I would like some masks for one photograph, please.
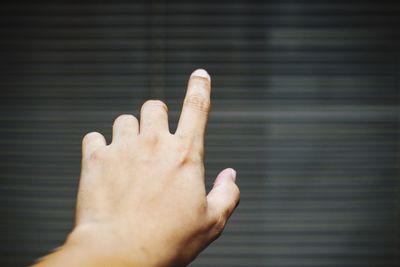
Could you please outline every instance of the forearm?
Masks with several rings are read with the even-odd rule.
[[[86,229],[81,229],[77,230],[74,230],[68,237],[64,244],[45,257],[40,259],[33,267],[48,267],[56,266],[60,267],[79,266],[91,267],[106,266],[125,267],[148,266],[152,265],[144,263],[141,256],[137,255],[136,256],[134,250],[129,255],[123,251],[124,248],[122,244],[116,245],[114,241],[100,231],[94,234]]]
[[[125,264],[118,258],[103,254],[96,250],[92,250],[85,247],[70,245],[64,245],[54,251],[54,252],[39,260],[37,264],[33,265],[36,267],[44,267],[57,266],[61,267],[74,266],[85,266],[89,267],[106,266],[115,266],[119,267],[132,266],[132,265]]]

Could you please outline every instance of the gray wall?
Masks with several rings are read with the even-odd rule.
[[[159,98],[169,104],[171,129],[175,128],[188,75],[196,67],[205,67],[213,76],[213,109],[208,130],[206,163],[208,189],[219,169],[232,166],[238,170],[242,197],[241,203],[222,237],[205,251],[191,266],[266,266],[270,267],[327,266],[400,266],[400,207],[399,179],[400,109],[399,46],[400,5],[399,1],[304,0],[241,1],[116,1],[91,3],[84,1],[45,2],[36,0],[26,4],[2,4],[0,10],[0,90],[0,239],[0,266],[23,266],[61,243],[72,226],[80,162],[80,141],[88,131],[100,131],[110,139],[112,121],[119,113],[137,114],[140,106],[148,98]]]

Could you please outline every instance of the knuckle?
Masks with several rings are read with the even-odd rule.
[[[137,121],[136,117],[130,114],[121,114],[123,115],[119,115],[116,119],[115,118],[114,125],[117,124],[122,123],[120,124],[126,123],[133,122],[131,121],[137,122]]]
[[[104,138],[103,135],[97,132],[90,132],[86,134],[83,138],[82,142],[85,144],[87,144],[91,142],[96,139],[102,139]]]
[[[213,231],[216,236],[220,236],[223,231],[225,227],[227,219],[222,215],[215,220],[213,227]]]
[[[199,163],[200,161],[190,153],[186,152],[181,155],[180,160],[181,165],[195,165]]]
[[[104,149],[100,148],[96,150],[91,153],[89,159],[90,162],[97,162],[104,161],[106,157],[106,154]]]
[[[206,214],[207,212],[207,207],[208,209],[207,202],[203,201],[205,202],[198,203],[197,208],[198,215],[199,214]]]
[[[196,110],[203,112],[208,112],[210,108],[210,99],[200,94],[192,94],[187,96],[184,102],[184,104]]]
[[[161,108],[165,110],[166,111],[168,111],[168,107],[167,106],[163,101],[159,100],[147,100],[142,106],[142,110],[145,109],[150,109]]]
[[[197,165],[202,164],[203,160],[203,159],[202,155],[198,153],[194,153],[192,152],[191,154],[186,157],[186,162],[189,164]]]
[[[189,144],[190,145],[183,145],[178,148],[179,154],[178,153],[179,157],[178,163],[179,161],[180,165],[192,164],[196,165],[202,163],[202,160],[203,158],[201,153],[195,153],[195,148],[194,150],[193,145]]]
[[[158,135],[153,133],[149,133],[144,136],[144,141],[146,145],[152,147],[156,146],[159,142],[159,137]]]

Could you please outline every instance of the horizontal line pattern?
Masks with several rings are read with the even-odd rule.
[[[213,76],[213,108],[209,123],[206,149],[207,189],[220,169],[231,166],[238,170],[242,196],[241,203],[220,239],[203,252],[191,266],[274,266],[278,267],[317,266],[396,266],[400,265],[399,170],[400,113],[399,64],[399,27],[400,6],[397,1],[318,1],[314,0],[248,1],[115,1],[111,3],[67,2],[59,4],[38,1],[21,5],[3,5],[0,11],[0,70],[1,95],[0,206],[1,221],[0,266],[24,266],[61,243],[72,226],[79,170],[80,140],[87,131],[101,131],[110,141],[112,120],[120,113],[135,113],[147,98],[160,98],[169,105],[171,131],[175,130],[188,73],[196,67],[205,67]]]

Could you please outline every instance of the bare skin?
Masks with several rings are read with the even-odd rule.
[[[204,182],[204,136],[210,104],[211,79],[205,70],[198,69],[191,75],[176,134],[169,133],[167,107],[163,102],[156,100],[149,100],[141,108],[140,123],[133,115],[121,115],[114,122],[112,143],[108,145],[101,134],[95,132],[85,135],[82,144],[82,166],[76,212],[76,225],[68,237],[64,245],[51,254],[41,259],[35,266],[130,266],[134,267],[179,266],[186,266],[206,247],[221,234],[228,219],[239,202],[240,192],[235,182],[236,172],[229,168],[219,173],[212,189],[207,195]]]

